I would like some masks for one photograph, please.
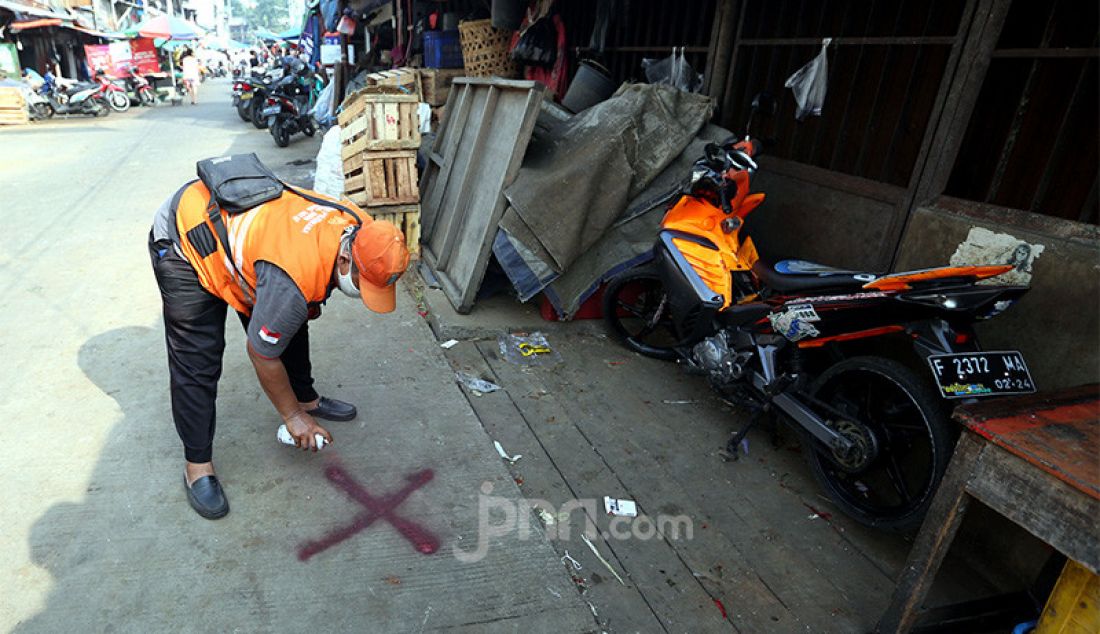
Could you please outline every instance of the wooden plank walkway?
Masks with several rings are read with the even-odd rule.
[[[725,463],[717,453],[741,416],[712,395],[703,380],[684,375],[677,366],[635,356],[601,337],[560,337],[550,341],[564,361],[553,367],[524,368],[501,359],[495,341],[463,342],[446,352],[453,368],[496,382],[503,390],[479,396],[465,393],[487,432],[510,453],[524,456],[510,468],[528,500],[544,500],[552,516],[570,500],[594,500],[595,513],[572,512],[569,536],[551,540],[560,554],[570,553],[583,567],[574,573],[600,627],[609,631],[719,632],[868,632],[889,600],[894,577],[910,546],[901,536],[867,530],[837,513],[812,479],[793,440],[774,448],[767,429],[750,434],[749,454],[735,462]],[[602,502],[604,495],[637,500],[640,515],[690,517],[692,537],[659,534],[650,539],[603,537],[592,541],[625,582],[622,586],[579,538],[587,514],[605,536],[610,527]],[[988,584],[962,571],[948,570],[938,592],[955,600],[993,592]]]

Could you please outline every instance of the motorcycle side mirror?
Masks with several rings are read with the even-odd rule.
[[[766,117],[775,115],[777,104],[775,99],[770,93],[762,92],[754,96],[751,105],[751,109],[754,116],[762,116]]]
[[[749,118],[745,130],[745,138],[751,137],[751,131],[753,120],[758,117],[771,117],[776,111],[777,107],[776,100],[768,93],[762,92],[755,95],[751,103]]]

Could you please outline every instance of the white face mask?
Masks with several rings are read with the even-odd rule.
[[[342,273],[337,265],[337,283],[339,290],[349,297],[357,298],[361,297],[359,289],[355,286],[352,271],[354,267],[349,262],[347,274]]]

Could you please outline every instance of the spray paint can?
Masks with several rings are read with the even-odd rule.
[[[285,424],[283,424],[278,428],[277,435],[277,439],[280,443],[291,446],[295,446],[295,440],[290,434]],[[322,449],[327,443],[327,441],[323,435],[316,433],[315,438],[318,450]]]

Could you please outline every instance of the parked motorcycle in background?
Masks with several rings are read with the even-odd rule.
[[[140,74],[136,67],[130,66],[126,76],[123,80],[131,99],[144,106],[153,106],[156,102],[156,97],[154,89],[148,80]]]
[[[258,129],[266,128],[266,121],[256,122],[258,112],[262,108],[267,96],[267,92],[273,80],[264,73],[260,72],[247,76],[238,76],[233,83],[232,104],[241,120],[254,123]]]
[[[749,136],[751,116],[743,139],[708,145],[687,183],[662,220],[652,262],[627,271],[609,283],[604,294],[604,315],[611,332],[631,350],[659,359],[676,360],[692,373],[702,375],[727,402],[754,412],[749,423],[731,435],[725,451],[735,458],[750,427],[775,413],[797,431],[812,473],[832,500],[848,515],[867,526],[904,530],[919,526],[947,465],[958,431],[948,418],[951,400],[1031,392],[1036,390],[1022,355],[1016,351],[982,352],[973,325],[1002,313],[1027,291],[1027,287],[975,284],[1010,270],[1012,265],[950,267],[890,274],[844,270],[802,260],[769,261],[760,256],[744,222],[764,200],[764,193],[750,193],[750,177],[756,172],[761,143]],[[774,111],[774,102],[761,95],[753,103],[753,116]]]
[[[292,135],[300,132],[311,137],[316,133],[316,126],[311,114],[312,106],[320,92],[320,79],[314,75],[307,65],[299,60],[295,59],[288,74],[276,83],[267,99],[261,115],[267,118],[269,130],[277,146],[286,148]]]
[[[268,119],[260,113],[267,105],[266,101],[270,92],[275,84],[284,77],[283,68],[277,68],[265,68],[257,72],[253,72],[253,81],[251,82],[253,95],[251,102],[250,116],[253,124],[257,129],[268,129]]]
[[[37,93],[44,99],[31,105],[32,111],[36,119],[43,119],[58,115],[81,114],[91,116],[107,116],[110,112],[110,108],[105,99],[100,96],[101,85],[84,82],[72,82],[65,89],[60,86],[56,77],[48,71],[43,77],[44,81]]]
[[[108,104],[110,108],[118,112],[125,112],[131,107],[130,98],[127,94],[125,89],[116,84],[106,73],[102,68],[95,72],[95,79],[99,87],[96,95],[103,98]]]

